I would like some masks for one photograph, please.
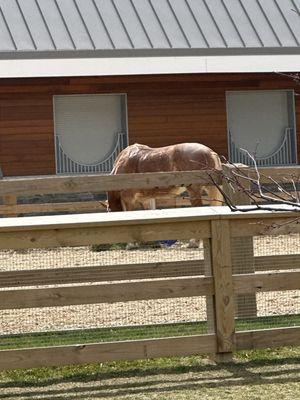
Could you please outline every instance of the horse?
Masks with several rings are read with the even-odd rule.
[[[222,167],[218,154],[208,147],[199,143],[182,143],[158,148],[154,148],[141,144],[136,143],[127,147],[119,153],[114,163],[111,174],[121,174],[155,172],[188,171],[196,170],[221,171]],[[207,192],[209,205],[222,205],[223,197],[218,188],[214,185],[191,184],[185,187],[179,187],[173,186],[165,188],[141,189],[129,189],[117,191],[111,191],[107,193],[107,205],[108,211],[132,211],[140,208],[145,209],[151,209],[155,208],[155,199],[164,198],[177,197],[187,190],[191,204],[194,208],[203,205],[202,193],[204,189]]]

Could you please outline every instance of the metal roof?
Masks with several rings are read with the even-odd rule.
[[[0,58],[35,58],[109,57],[199,55],[300,54],[300,0],[0,0]]]

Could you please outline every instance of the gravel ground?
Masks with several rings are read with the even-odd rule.
[[[12,250],[8,250],[0,251],[0,270],[4,271],[15,270],[23,270],[45,268],[57,268],[83,266],[91,266],[112,265],[136,263],[148,263],[168,261],[178,261],[203,259],[203,249],[201,243],[199,249],[191,249],[187,247],[188,242],[181,242],[171,247],[166,247],[155,249],[147,247],[134,250],[119,249],[106,251],[91,251],[90,246],[74,247],[63,247],[55,249],[43,249],[21,250],[16,251]]]
[[[206,319],[205,297],[143,301],[123,303],[87,305],[37,309],[9,310],[0,311],[0,334],[5,334],[53,330],[73,329],[111,326],[138,325],[161,323],[170,323],[194,321]],[[189,249],[186,242],[180,242],[171,247],[166,247],[159,249],[147,248],[129,251],[120,249],[100,252],[91,251],[90,247],[85,247],[50,249],[39,249],[16,251],[9,250],[0,252],[0,271],[37,269],[42,268],[57,268],[79,266],[92,266],[135,263],[141,263],[203,259],[203,250],[201,242],[199,249]],[[287,292],[257,293],[258,316],[290,314],[300,313],[300,291],[291,291]],[[254,238],[254,252],[256,256],[263,255],[286,254],[300,254],[300,235],[291,235],[289,236],[267,237]]]

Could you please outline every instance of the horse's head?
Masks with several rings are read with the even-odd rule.
[[[102,203],[102,204],[106,206],[106,209],[108,212],[123,211],[120,194],[119,192],[108,192],[107,195],[107,200]]]
[[[99,202],[103,208],[105,208],[107,212],[108,212],[112,211],[110,210],[108,200],[104,200],[106,201],[99,201]]]

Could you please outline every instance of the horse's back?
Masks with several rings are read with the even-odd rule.
[[[172,170],[172,166],[170,162],[172,159],[171,154],[172,146],[163,147],[159,148],[152,148],[148,146],[144,145],[137,144],[133,144],[124,149],[119,155],[115,162],[113,167],[112,174],[119,173],[135,173],[168,171]]]
[[[174,161],[176,164],[178,170],[187,170],[210,169],[221,169],[221,163],[218,154],[208,147],[202,144],[198,143],[181,143],[183,144],[174,145]]]
[[[221,168],[221,163],[217,153],[205,145],[198,143],[182,143],[163,147],[153,148],[145,145],[137,144],[130,145],[121,152],[115,162],[112,173],[156,172],[179,171],[203,169]]]

